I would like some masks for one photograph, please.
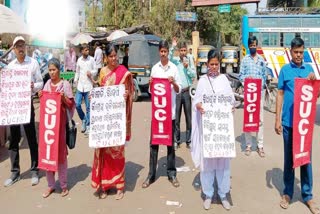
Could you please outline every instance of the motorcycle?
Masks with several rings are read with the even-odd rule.
[[[227,73],[225,74],[228,79],[230,83],[230,85],[232,89],[236,100],[235,107],[238,108],[243,104],[244,98],[244,88],[240,80],[239,79],[239,74],[237,73]]]
[[[276,107],[276,98],[278,91],[277,85],[274,81],[273,83],[274,76],[273,78],[272,72],[270,68],[267,68],[267,76],[264,88],[265,88],[264,95],[264,104],[266,109],[270,112],[275,113]],[[239,79],[239,74],[235,73],[227,73],[225,74],[229,81],[233,91],[236,99],[236,103],[235,107],[237,108],[241,106],[243,104],[244,100],[244,87]]]
[[[267,68],[267,77],[265,85],[266,87],[264,99],[265,103],[265,106],[267,110],[273,113],[275,113],[276,109],[276,99],[278,91],[277,85],[278,84],[272,81],[274,79],[273,74],[271,69]]]

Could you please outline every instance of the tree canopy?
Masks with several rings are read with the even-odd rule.
[[[182,40],[191,41],[191,33],[196,28],[200,33],[200,38],[204,43],[216,46],[219,39],[219,32],[221,32],[221,43],[239,44],[241,20],[242,15],[247,14],[246,10],[237,5],[232,5],[230,13],[219,14],[217,7],[205,7],[197,8],[191,7],[191,0],[141,0],[134,1],[130,0],[86,0],[86,13],[88,30],[93,31],[99,26],[105,26],[111,29],[120,29],[138,25],[145,24],[149,26],[153,33],[165,39],[171,40],[172,37],[176,36]],[[199,20],[195,23],[187,22],[176,22],[175,17],[177,11],[185,11],[196,12]]]

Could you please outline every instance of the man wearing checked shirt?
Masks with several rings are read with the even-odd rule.
[[[172,46],[170,50],[169,57],[170,61],[176,65],[178,69],[178,74],[182,84],[182,88],[181,93],[176,95],[176,111],[175,130],[174,135],[175,145],[175,149],[179,148],[181,143],[180,133],[180,122],[182,107],[184,108],[184,112],[186,121],[186,147],[190,149],[191,137],[191,97],[189,91],[189,89],[196,75],[194,63],[193,59],[190,59],[187,55],[187,44],[184,42],[179,42],[178,46],[179,50],[179,57],[174,57],[174,50],[177,45],[177,41],[175,36],[172,41]]]
[[[255,36],[251,36],[248,40],[248,44],[250,52],[250,54],[244,57],[241,63],[240,69],[240,73],[239,78],[242,83],[244,82],[245,78],[258,78],[262,79],[261,97],[260,106],[260,119],[259,130],[257,136],[257,147],[258,147],[257,151],[260,157],[265,157],[265,153],[263,149],[263,104],[264,96],[263,89],[265,84],[266,78],[266,63],[262,56],[256,53],[256,49],[258,45],[258,41]],[[245,153],[248,157],[251,154],[252,138],[250,131],[243,134],[245,135],[246,147]]]

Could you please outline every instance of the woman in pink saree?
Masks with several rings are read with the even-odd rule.
[[[60,129],[59,147],[58,156],[58,175],[60,183],[60,186],[62,190],[61,195],[62,197],[67,196],[69,192],[67,186],[67,156],[68,152],[66,144],[66,133],[67,113],[68,110],[72,118],[75,107],[75,103],[74,100],[71,86],[68,81],[65,81],[60,78],[60,64],[59,59],[53,58],[48,61],[48,66],[50,78],[46,83],[42,91],[39,92],[40,99],[43,91],[54,92],[60,92],[62,102],[61,106]],[[52,194],[55,190],[55,172],[50,171],[46,171],[46,176],[48,184],[48,189],[42,194],[43,198],[46,198]]]
[[[95,149],[92,171],[92,187],[97,189],[97,193],[99,194],[99,198],[103,199],[107,197],[107,193],[106,191],[112,188],[116,188],[117,192],[116,199],[118,200],[122,199],[124,195],[125,177],[125,154],[124,150],[125,146],[114,146],[116,147],[111,147]],[[126,141],[129,141],[131,137],[131,126],[132,104],[132,97],[134,88],[132,74],[122,65],[118,65],[117,51],[116,47],[110,43],[106,48],[107,66],[102,68],[100,72],[100,86],[107,86],[124,84],[126,92],[124,97],[126,102]]]

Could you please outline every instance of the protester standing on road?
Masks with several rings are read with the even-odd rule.
[[[94,78],[97,74],[97,72],[94,59],[89,55],[89,47],[87,44],[83,44],[80,49],[82,56],[78,59],[76,67],[76,72],[74,80],[74,84],[77,85],[77,89],[75,97],[76,109],[81,120],[82,124],[81,132],[87,135],[89,134],[90,118],[90,109],[89,94],[93,87]],[[82,102],[83,98],[85,103],[86,109],[86,113],[84,113],[81,106]]]
[[[291,42],[291,49],[290,51],[292,59],[289,64],[284,65],[281,69],[278,80],[278,91],[276,105],[275,132],[279,135],[283,132],[284,148],[284,171],[283,175],[284,187],[283,193],[280,205],[283,209],[287,209],[293,196],[294,190],[294,182],[295,176],[293,166],[293,154],[292,149],[293,145],[293,122],[294,88],[294,82],[295,78],[305,78],[311,80],[315,80],[316,78],[313,69],[310,65],[303,62],[304,42],[301,38],[294,38]],[[312,170],[312,163],[308,163],[300,167],[301,186],[301,192],[302,198],[313,214],[319,214],[320,211],[313,200],[312,189],[313,185]],[[281,110],[282,112],[282,118],[280,123]]]
[[[98,74],[99,74],[101,69],[103,66],[103,52],[101,48],[100,42],[96,42],[94,46],[95,48],[94,58],[95,62],[96,69],[98,70]]]
[[[189,53],[187,55],[188,58],[193,61],[194,65],[196,63],[195,60],[195,58],[192,51],[192,48],[189,48]]]
[[[191,126],[191,96],[189,92],[190,86],[192,85],[193,81],[196,76],[195,66],[193,60],[187,57],[187,44],[184,42],[179,42],[178,46],[179,50],[179,57],[174,57],[174,51],[177,45],[177,40],[174,36],[172,43],[172,47],[170,50],[169,57],[170,61],[176,65],[178,69],[178,74],[181,81],[182,86],[181,93],[177,94],[176,99],[176,111],[175,130],[174,134],[175,144],[175,149],[180,148],[181,140],[180,123],[182,108],[184,109],[185,118],[186,122],[186,147],[190,149],[192,127]]]
[[[168,57],[169,53],[169,45],[167,41],[163,40],[159,43],[160,62],[159,62],[153,66],[150,77],[150,85],[152,82],[152,78],[167,78],[171,84],[172,114],[172,135],[174,134],[175,120],[176,98],[176,94],[180,93],[181,89],[181,84],[180,79],[178,73],[178,68],[171,62],[170,62]],[[154,145],[150,141],[150,148],[149,171],[148,176],[141,187],[146,188],[155,181],[157,163],[158,155],[159,145]],[[179,182],[176,177],[175,157],[175,153],[173,143],[173,136],[172,139],[172,145],[167,146],[167,175],[169,180],[175,188],[180,186]]]
[[[107,197],[107,190],[113,188],[117,189],[116,199],[118,200],[122,199],[124,195],[125,179],[125,145],[95,149],[92,171],[92,187],[97,189],[98,196],[103,199]],[[108,62],[106,67],[103,67],[100,72],[101,86],[107,86],[124,84],[125,88],[126,114],[126,141],[129,141],[131,137],[131,125],[133,97],[132,97],[134,89],[132,74],[122,65],[118,65],[117,50],[113,44],[108,44],[106,48],[106,57]]]
[[[124,65],[128,70],[128,66],[129,54],[129,47],[125,47],[125,54],[122,61],[122,65]]]
[[[76,70],[76,53],[72,45],[70,44],[69,43],[69,48],[66,52],[65,50],[64,57],[64,71],[71,72],[75,72]]]
[[[58,174],[61,190],[62,188],[61,197],[67,196],[69,192],[67,186],[67,152],[68,154],[66,143],[66,126],[68,117],[67,114],[72,118],[74,112],[75,104],[72,92],[72,88],[69,82],[65,81],[60,78],[60,63],[58,59],[53,58],[48,61],[48,67],[50,78],[44,86],[43,91],[54,92],[60,92],[61,96],[61,105],[59,141],[58,160]],[[55,172],[51,171],[46,171],[46,175],[48,184],[48,189],[42,194],[43,198],[47,198],[49,195],[55,191]],[[40,89],[39,93],[39,97],[42,98],[42,92]]]
[[[210,209],[215,189],[214,188],[214,180],[217,179],[218,189],[218,194],[221,200],[223,206],[226,210],[230,210],[230,204],[225,195],[230,191],[230,158],[203,158],[202,145],[202,134],[201,130],[202,124],[201,115],[205,113],[205,111],[202,106],[203,96],[216,93],[223,94],[233,94],[233,92],[229,82],[225,75],[220,75],[220,63],[218,53],[214,50],[210,50],[208,53],[208,60],[207,64],[208,68],[208,74],[200,77],[193,102],[192,109],[193,107],[192,123],[193,129],[191,151],[193,161],[196,167],[200,167],[200,177],[202,190],[205,195],[205,200],[203,205],[206,210]]]
[[[8,66],[8,69],[19,70],[30,70],[31,74],[31,85],[32,95],[38,92],[43,86],[43,82],[39,67],[39,65],[37,61],[26,55],[26,46],[25,39],[21,36],[16,36],[13,42],[14,50],[16,57]],[[35,116],[33,103],[31,100],[31,113],[30,122],[26,124],[23,124],[29,146],[31,159],[31,184],[36,186],[39,182],[38,168],[38,146],[36,134],[35,123]],[[20,125],[10,125],[11,139],[9,149],[9,153],[11,161],[11,174],[10,178],[5,181],[4,186],[10,186],[20,179],[19,151],[19,143],[21,136]]]
[[[257,134],[257,147],[258,147],[257,151],[260,157],[265,157],[265,153],[263,147],[263,104],[264,96],[263,89],[265,84],[266,78],[266,63],[262,56],[261,56],[256,52],[258,44],[258,39],[254,36],[248,38],[248,43],[250,53],[244,57],[241,63],[240,69],[240,73],[239,78],[242,83],[244,82],[245,78],[258,78],[262,79],[261,98],[260,103],[260,119],[259,130]],[[251,154],[252,136],[250,132],[244,132],[245,137],[246,147],[245,153],[248,157]]]

